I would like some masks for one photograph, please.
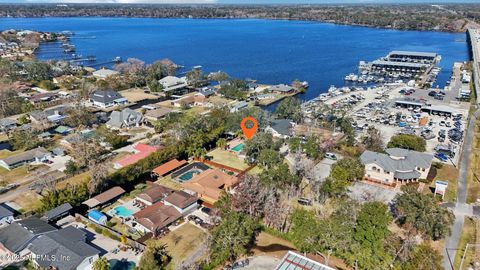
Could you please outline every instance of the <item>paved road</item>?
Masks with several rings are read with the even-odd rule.
[[[467,192],[467,181],[469,165],[469,157],[471,153],[476,121],[479,116],[480,118],[480,110],[477,110],[471,118],[469,124],[463,148],[460,164],[457,192],[457,201],[454,209],[452,209],[455,216],[455,220],[452,229],[452,234],[446,238],[444,252],[444,268],[447,270],[454,270],[452,266],[456,251],[460,238],[464,222],[465,216],[473,216],[473,206],[466,204]]]

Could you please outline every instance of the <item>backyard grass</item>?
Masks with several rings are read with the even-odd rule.
[[[206,233],[202,230],[194,225],[186,223],[177,229],[171,232],[164,237],[159,240],[162,244],[165,244],[168,252],[172,257],[172,262],[168,265],[174,268],[178,265],[194,252],[198,248],[199,248],[206,239]],[[156,241],[154,240],[148,240],[151,241]]]
[[[26,166],[22,166],[9,171],[10,170],[4,168],[0,168],[0,182],[4,181],[8,184],[17,182],[23,178],[28,175],[27,167]]]
[[[268,255],[274,257],[280,258],[284,256],[287,251],[290,250],[295,249],[294,245],[290,242],[281,238],[277,237],[266,232],[262,231],[256,238],[256,245],[252,249],[254,256],[263,255]]]
[[[229,151],[218,148],[208,153],[207,156],[212,157],[212,161],[241,170],[248,168],[248,164],[246,163],[234,153],[233,153]]]
[[[181,190],[182,188],[181,184],[175,181],[171,178],[171,174],[168,175],[164,177],[160,177],[155,183],[171,188],[177,190]]]
[[[85,172],[81,173],[73,176],[64,180],[65,181],[58,182],[56,185],[57,188],[61,189],[66,187],[68,185],[66,184],[74,185],[79,184],[83,182],[87,182],[89,180],[90,176],[89,170]]]
[[[34,192],[29,190],[21,194],[14,199],[13,202],[17,204],[21,207],[20,211],[24,213],[32,211],[34,211],[40,207],[41,205],[41,201],[40,203],[41,196]]]
[[[437,169],[437,174],[433,181],[431,182],[430,186],[431,188],[435,188],[435,182],[436,180],[448,182],[448,186],[445,194],[444,201],[452,202],[456,201],[457,195],[457,185],[459,170],[452,165],[449,165],[443,164],[441,168]]]
[[[476,224],[474,220],[465,216],[465,221],[463,227],[461,237],[457,249],[456,255],[454,261],[454,269],[457,269],[461,270],[466,269],[472,265],[475,253],[475,247],[469,247],[466,253],[466,256],[461,269],[460,269],[460,265],[467,243],[473,244],[476,243]]]

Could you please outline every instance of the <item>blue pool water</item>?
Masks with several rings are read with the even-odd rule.
[[[180,181],[183,182],[189,181],[193,176],[195,174],[199,174],[203,171],[197,170],[191,170],[185,173],[180,176],[179,177]]]
[[[175,62],[188,68],[197,65],[202,65],[205,72],[222,70],[237,78],[252,78],[261,83],[289,83],[296,79],[305,80],[310,83],[310,87],[306,93],[299,96],[303,100],[311,99],[326,91],[333,84],[339,86],[344,84],[343,78],[347,73],[354,72],[360,60],[370,61],[386,55],[390,50],[413,50],[439,53],[442,57],[440,64],[442,69],[437,82],[441,88],[449,78],[454,62],[469,59],[465,33],[447,33],[420,31],[402,31],[299,21],[249,19],[245,20],[203,19],[177,19],[84,17],[82,18],[2,18],[0,29],[12,28],[51,31],[71,30],[77,34],[71,41],[76,46],[78,55],[96,55],[98,63],[120,56],[124,59],[131,57],[139,58],[148,63],[164,58],[170,58]],[[39,49],[39,59],[49,59],[59,57],[50,49]]]
[[[243,148],[245,144],[243,143],[241,143],[232,148],[232,150],[236,152],[240,152]]]
[[[121,217],[129,217],[133,215],[133,211],[130,210],[123,206],[118,206],[114,208],[115,212],[115,214]]]
[[[135,267],[135,263],[127,261],[122,261],[114,259],[113,259],[109,261],[110,265],[110,270],[133,270]]]

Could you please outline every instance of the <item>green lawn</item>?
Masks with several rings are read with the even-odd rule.
[[[434,188],[435,186],[435,180],[447,181],[448,185],[444,199],[444,201],[452,202],[456,201],[457,195],[457,187],[458,175],[459,173],[457,168],[456,168],[452,165],[447,165],[443,164],[441,168],[437,170],[437,174],[430,186]]]
[[[212,161],[228,166],[232,167],[237,169],[244,170],[249,167],[247,163],[246,163],[234,153],[221,149],[218,148],[206,154],[211,157],[212,157]]]
[[[155,183],[171,188],[176,190],[180,190],[182,189],[182,185],[179,183],[173,180],[172,181],[171,174],[170,174],[164,177],[160,177]]]
[[[206,239],[206,233],[202,230],[194,225],[186,223],[177,229],[169,233],[164,237],[158,240],[148,240],[151,241],[160,241],[161,243],[166,245],[168,253],[172,256],[172,261],[169,265],[169,269],[174,269],[178,265],[202,244]]]
[[[63,181],[57,183],[56,187],[61,189],[62,188],[66,187],[67,184],[74,185],[79,184],[83,182],[87,182],[90,178],[90,173],[91,172],[88,171],[78,174],[66,179]]]

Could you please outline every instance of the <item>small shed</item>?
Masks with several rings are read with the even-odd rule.
[[[107,221],[107,216],[101,212],[97,210],[93,209],[94,210],[89,211],[87,215],[89,219],[98,224],[105,225],[106,225]]]

